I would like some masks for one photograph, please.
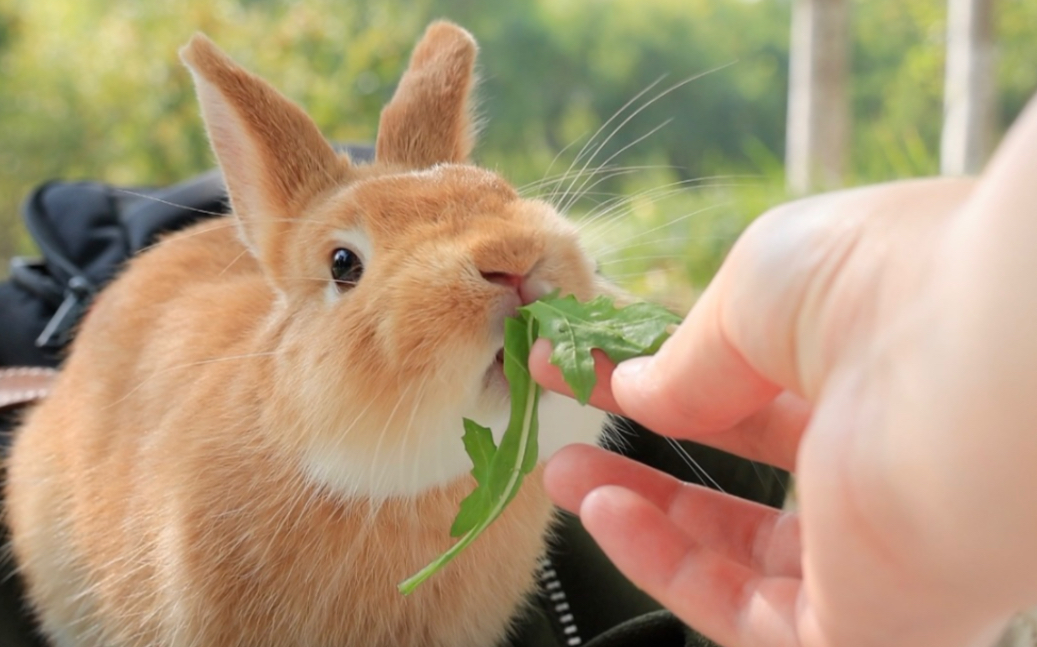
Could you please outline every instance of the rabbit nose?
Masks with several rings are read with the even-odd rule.
[[[482,277],[489,282],[513,289],[519,296],[522,305],[526,305],[536,300],[538,296],[532,288],[526,276],[505,272],[481,272]]]

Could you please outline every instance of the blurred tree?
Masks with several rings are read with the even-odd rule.
[[[991,151],[996,103],[994,69],[993,15],[994,11],[994,0],[948,0],[948,25],[944,101],[944,113],[940,152],[942,173],[951,175],[974,174],[981,171]]]
[[[591,134],[616,115],[589,150],[603,144],[588,169],[615,155],[610,164],[652,167],[592,188],[599,203],[617,193],[637,198],[618,212],[644,231],[659,230],[639,240],[647,243],[667,237],[664,248],[652,253],[648,244],[631,254],[690,258],[680,273],[705,278],[745,222],[778,198],[784,151],[790,0],[531,0],[519,3],[489,3],[472,0],[387,0],[347,3],[326,0],[182,0],[174,4],[120,0],[0,0],[0,273],[9,255],[27,243],[13,224],[18,204],[33,185],[49,178],[88,178],[128,184],[170,183],[212,165],[189,80],[175,53],[196,29],[205,31],[238,59],[306,107],[330,138],[341,141],[371,141],[381,105],[389,98],[416,38],[430,18],[448,17],[471,29],[482,44],[480,110],[486,123],[477,158],[522,185],[581,166],[572,162]],[[854,15],[851,94],[855,118],[851,164],[853,182],[936,172],[944,58],[945,0],[907,0],[895,3],[852,0]],[[1030,0],[1002,0],[995,30],[1002,56],[997,78],[1002,100],[999,128],[1012,119],[1037,86],[1036,42],[1037,4]],[[732,188],[690,189],[664,208],[652,203],[668,184],[708,176],[749,173],[767,179]],[[702,75],[661,97],[665,87]],[[621,110],[664,74],[666,78]],[[583,181],[555,183],[578,190]]]
[[[1034,63],[1037,58],[1037,40],[1034,33],[1037,22],[1037,3],[1030,0],[998,0],[996,6],[994,31],[995,45],[996,92],[998,96],[999,111],[996,120],[997,127],[1001,129],[1012,122],[1033,95],[1037,86],[1037,67]]]
[[[938,173],[947,41],[947,0],[915,0],[877,3],[855,0],[853,10],[852,86],[854,118],[851,168],[854,182],[875,181]],[[995,142],[1037,89],[1037,67],[1032,64],[1037,49],[1034,28],[1037,23],[1037,4],[1029,0],[998,0],[994,26],[995,91],[1000,108],[995,121]]]
[[[795,0],[792,21],[789,97],[789,110],[786,135],[786,177],[790,192],[799,195],[822,189],[833,189],[842,185],[845,177],[849,138],[850,108],[848,93],[848,51],[850,47],[849,0]]]
[[[207,32],[241,62],[261,74],[308,109],[329,136],[339,140],[371,140],[380,107],[388,98],[416,36],[432,16],[451,17],[475,32],[483,46],[482,110],[488,124],[479,154],[481,161],[501,168],[521,183],[539,179],[561,150],[594,130],[660,75],[670,75],[653,93],[673,82],[737,61],[733,66],[710,73],[646,107],[650,93],[629,110],[643,108],[642,114],[621,129],[594,162],[600,162],[669,119],[676,122],[616,158],[617,162],[670,165],[676,177],[687,178],[748,162],[744,147],[761,141],[767,150],[780,150],[782,138],[783,39],[787,8],[784,2],[640,0],[511,3],[491,6],[469,0],[392,0],[344,5],[325,0],[296,3],[285,0],[187,0],[176,4],[110,0],[4,0],[2,14],[18,27],[7,49],[0,88],[0,218],[9,221],[29,187],[49,177],[83,177],[130,184],[172,182],[212,164],[197,115],[190,81],[174,53],[195,29]],[[564,170],[578,149],[573,146],[554,167]]]

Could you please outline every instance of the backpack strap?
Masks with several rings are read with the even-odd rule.
[[[9,367],[0,369],[0,411],[33,403],[41,399],[49,393],[52,383],[57,375],[57,370],[41,367]]]

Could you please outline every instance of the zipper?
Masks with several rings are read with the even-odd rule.
[[[576,647],[583,644],[579,631],[566,594],[551,559],[545,556],[540,563],[539,577],[546,605],[561,629],[563,642],[568,647]]]

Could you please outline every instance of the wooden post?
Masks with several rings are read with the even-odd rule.
[[[995,110],[994,49],[992,24],[993,0],[948,0],[947,54],[944,97],[944,121],[941,140],[941,172],[946,175],[976,174],[981,170],[992,149]]]
[[[817,190],[839,187],[844,178],[850,129],[850,108],[847,90],[849,35],[849,3],[845,0],[794,0],[790,52],[790,79],[786,144],[786,164],[787,186],[793,194],[804,194]]]

